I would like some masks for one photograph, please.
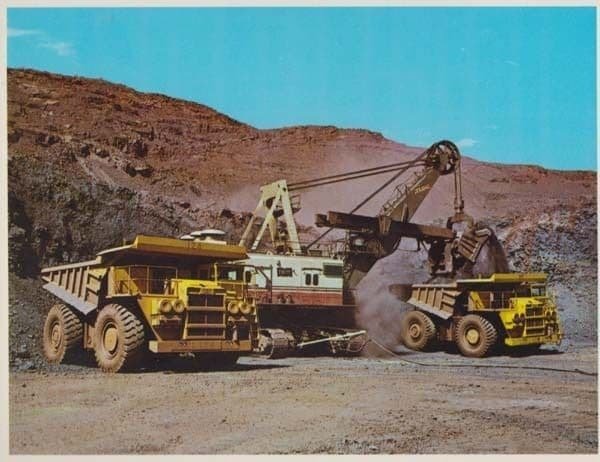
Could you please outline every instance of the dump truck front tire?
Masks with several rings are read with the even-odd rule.
[[[49,311],[44,325],[43,336],[43,348],[45,356],[49,363],[57,364],[74,358],[77,352],[81,351],[82,348],[83,326],[81,321],[73,311],[67,306],[63,304],[55,304]]]
[[[402,341],[407,348],[418,351],[424,351],[432,347],[436,337],[436,327],[432,319],[424,313],[419,311],[409,311],[402,316],[401,325],[401,337]]]
[[[465,316],[459,321],[455,330],[455,341],[459,350],[464,356],[471,357],[485,357],[496,343],[498,338],[498,334],[496,329],[492,323],[479,315],[470,314]]]
[[[145,346],[144,326],[138,316],[126,307],[116,304],[111,304],[102,308],[96,320],[94,331],[94,348],[97,364],[105,372],[115,372],[131,370],[139,366],[144,356]]]

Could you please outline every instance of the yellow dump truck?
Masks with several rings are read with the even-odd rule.
[[[408,348],[415,350],[427,350],[437,342],[454,342],[463,355],[471,357],[483,357],[495,346],[536,348],[544,344],[559,344],[563,336],[554,297],[547,292],[547,276],[543,273],[499,273],[487,278],[463,279],[443,284],[417,284],[410,286],[408,299],[401,295],[406,292],[401,285],[390,286],[390,290],[415,309],[404,314],[401,323],[401,339]]]
[[[199,359],[232,363],[236,361],[239,355],[251,353],[258,343],[258,320],[255,302],[247,293],[247,285],[243,280],[243,267],[225,262],[248,258],[244,247],[213,240],[188,240],[138,235],[132,243],[100,252],[94,260],[43,269],[41,273],[46,289],[64,302],[51,307],[46,319],[43,332],[44,353],[49,362],[59,363],[82,348],[93,349],[98,366],[108,372],[130,370],[140,366],[148,351],[158,354],[179,353],[192,353]]]

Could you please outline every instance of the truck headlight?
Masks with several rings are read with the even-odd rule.
[[[177,299],[173,304],[173,309],[176,313],[180,314],[184,312],[186,308],[186,307],[185,303],[181,300]]]
[[[234,314],[238,314],[240,310],[238,302],[234,301],[230,301],[227,307],[227,308],[230,313],[236,315]]]
[[[173,309],[173,305],[170,300],[164,299],[160,301],[159,308],[159,309],[161,313],[166,314],[170,313]]]
[[[253,306],[250,304],[246,302],[241,302],[240,310],[244,315],[248,315],[252,313],[253,309]]]

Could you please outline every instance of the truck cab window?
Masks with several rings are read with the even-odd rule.
[[[544,296],[546,295],[546,290],[545,286],[533,285],[531,287],[531,296],[535,297]]]

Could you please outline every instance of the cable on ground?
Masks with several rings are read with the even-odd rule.
[[[429,367],[453,367],[494,368],[514,369],[537,370],[556,372],[579,374],[589,376],[597,376],[597,373],[590,372],[579,369],[570,369],[554,368],[538,366],[520,366],[512,365],[476,364],[450,363],[426,363],[405,359],[402,356],[391,350],[376,340],[372,338],[369,340],[384,351],[394,356],[403,362],[414,365]]]

